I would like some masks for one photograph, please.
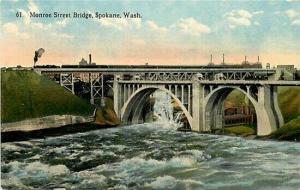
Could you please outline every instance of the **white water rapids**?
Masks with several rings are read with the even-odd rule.
[[[155,93],[156,101],[153,109],[158,120],[153,123],[106,129],[55,137],[17,142],[1,143],[1,188],[15,190],[40,189],[63,189],[136,190],[144,189],[149,190],[243,190],[299,190],[300,184],[300,143],[248,140],[237,137],[230,137],[177,131],[176,128],[180,126],[180,112],[174,116],[174,112],[170,97],[165,94]]]
[[[155,102],[153,108],[153,113],[156,119],[155,123],[161,124],[165,127],[170,127],[176,129],[183,126],[181,125],[183,125],[181,121],[182,111],[180,111],[176,113],[174,113],[174,107],[172,104],[172,99],[170,95],[169,95],[165,92],[157,90],[153,95],[154,99],[155,97]]]

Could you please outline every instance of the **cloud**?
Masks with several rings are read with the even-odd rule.
[[[38,22],[34,22],[36,23],[31,23],[31,25],[29,25],[35,29],[38,28],[36,29],[46,30],[50,29],[52,26],[51,22],[50,24],[45,24]]]
[[[56,24],[62,27],[65,27],[67,23],[67,19],[62,19],[64,20],[57,21]]]
[[[300,2],[300,0],[285,0],[288,2]]]
[[[227,20],[230,24],[229,25],[230,28],[235,28],[237,26],[250,26],[251,24],[251,20],[246,18],[240,17],[241,18],[232,17],[228,17]]]
[[[30,12],[39,12],[39,9],[37,5],[35,4],[33,0],[28,0],[28,6],[27,6]]]
[[[233,10],[230,12],[225,14],[225,17],[228,23],[230,28],[234,28],[238,26],[242,26],[247,27],[251,25],[251,20],[253,16],[251,13],[245,10],[241,9],[242,10]]]
[[[257,26],[260,26],[260,23],[256,21],[253,23],[253,24]]]
[[[44,25],[41,23],[32,23],[32,25],[31,23],[32,27],[42,29],[44,29]]]
[[[151,20],[146,22],[149,28],[154,31],[164,33],[168,31],[169,30],[165,27],[161,27],[157,25],[154,21]]]
[[[298,13],[293,9],[287,9],[289,10],[285,10],[287,11],[285,12],[288,17],[291,18],[292,18],[298,15]]]
[[[133,24],[133,26],[134,24],[136,28],[139,29],[141,28],[142,23],[140,18],[132,18],[131,21]]]
[[[128,24],[127,20],[125,19],[114,19],[104,18],[102,19],[98,19],[98,20],[102,26],[110,28],[114,28],[119,30],[123,30],[123,28],[125,28]]]
[[[3,25],[3,28],[6,33],[14,35],[22,39],[28,39],[29,37],[29,35],[28,34],[24,32],[20,32],[18,26],[16,24],[12,23],[7,23]]]
[[[188,34],[194,36],[200,36],[202,34],[206,34],[211,33],[211,29],[208,26],[201,23],[194,19],[195,18],[190,17],[189,18],[181,19],[180,20],[177,24],[174,25],[174,27],[178,27],[183,33]]]
[[[21,12],[23,17],[22,18],[24,19],[24,23],[27,25],[29,25],[31,20],[30,17],[29,13],[23,9],[19,9],[17,10]]]
[[[230,12],[225,14],[224,17],[225,17],[227,22],[228,22],[230,28],[235,28],[239,26],[243,27],[247,27],[251,26],[252,23],[252,21],[254,25],[260,25],[260,23],[256,21],[253,21],[253,19],[254,17],[259,15],[264,14],[264,11],[258,11],[250,12],[246,10],[242,9],[238,10],[233,10]]]
[[[281,12],[279,11],[275,11],[274,14],[277,15],[281,14]]]
[[[238,10],[237,12],[241,17],[245,18],[249,18],[249,20],[252,16],[253,15],[249,12],[245,10]]]
[[[62,33],[58,35],[61,36],[59,37],[66,39],[73,39],[74,37],[75,36],[64,33]]]
[[[47,24],[39,22],[31,22],[30,26],[35,29],[45,30],[54,29],[58,26],[59,27],[65,27],[67,23],[67,19],[62,20],[58,21],[53,24],[54,23],[49,23]]]
[[[24,21],[24,23],[27,25],[29,25],[31,21],[30,14],[30,12],[34,12],[38,13],[39,12],[39,8],[38,7],[34,2],[33,0],[28,0],[28,6],[27,4],[28,11],[26,11],[23,9],[17,9],[20,13],[21,11]]]
[[[145,46],[146,44],[145,40],[144,39],[134,38],[130,40],[130,44],[132,44],[139,47],[141,46]]]
[[[300,19],[296,20],[295,19],[292,23],[292,25],[296,25],[300,26]]]
[[[17,25],[16,25],[12,23],[7,23],[3,25],[4,30],[8,33],[13,33],[14,34],[18,32],[18,28]]]
[[[256,15],[264,14],[264,11],[256,11],[251,14]]]
[[[70,40],[75,38],[74,37],[74,36],[69,34],[63,33],[58,33],[54,32],[53,35],[55,38],[64,39]]]
[[[95,20],[100,23],[103,27],[109,28],[113,28],[119,30],[124,30],[126,28],[135,27],[133,28],[140,29],[141,27],[141,19],[138,18],[134,19],[128,19],[122,18],[118,19],[112,18],[103,18]]]

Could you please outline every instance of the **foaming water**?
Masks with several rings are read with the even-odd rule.
[[[3,189],[113,189],[244,189],[284,189],[299,190],[300,184],[300,143],[247,140],[241,138],[178,132],[171,128],[163,128],[161,124],[154,123],[150,124],[135,125],[119,128],[114,128],[36,140],[1,144],[2,152],[1,172]]]
[[[165,92],[158,90],[153,94],[154,99],[155,97],[155,102],[153,108],[153,113],[156,119],[155,118],[155,123],[165,128],[172,128],[176,129],[180,127],[182,127],[181,119],[182,113],[182,111],[175,113],[174,112],[174,107],[172,104],[172,99],[170,95],[169,95]]]

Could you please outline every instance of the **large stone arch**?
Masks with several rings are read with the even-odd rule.
[[[239,87],[231,86],[220,86],[210,92],[205,98],[204,112],[205,124],[205,128],[211,130],[212,127],[219,128],[223,126],[224,117],[223,112],[223,104],[226,98],[232,90],[237,90],[245,94],[252,104],[255,110],[257,118],[257,135],[267,135],[274,131],[279,127],[282,122],[277,119],[281,117],[277,115],[279,110],[273,110],[271,106],[266,104],[274,105],[274,102],[269,103],[269,100],[266,100],[265,97],[258,97],[257,101],[253,96],[252,96],[244,90]],[[265,87],[261,87],[259,91],[263,91]],[[278,100],[273,100],[276,101]]]
[[[160,90],[167,93],[167,94],[171,96],[180,107],[187,118],[188,121],[190,126],[192,125],[192,117],[191,115],[179,99],[170,91],[163,86],[165,85],[160,85],[156,86],[148,86],[142,87],[137,90],[130,96],[121,109],[121,120],[126,124],[134,124],[141,123],[141,117],[143,105],[146,103],[148,97],[157,90]]]

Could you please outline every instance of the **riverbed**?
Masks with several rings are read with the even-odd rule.
[[[239,189],[271,189],[275,189],[300,190],[300,143],[248,140],[243,138],[203,134],[188,132],[180,132],[165,124],[152,123],[100,130],[48,138],[16,142],[2,143],[1,174],[2,178],[1,182],[4,189],[53,189],[57,188],[66,189],[175,189],[226,189],[230,190]]]

